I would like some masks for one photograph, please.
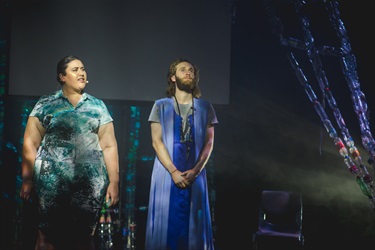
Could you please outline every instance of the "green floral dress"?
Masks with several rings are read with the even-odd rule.
[[[45,130],[45,134],[38,150],[34,168],[34,182],[37,194],[40,214],[39,229],[47,235],[58,235],[60,229],[90,234],[94,231],[109,182],[102,151],[99,144],[98,132],[99,127],[113,121],[103,101],[85,93],[75,108],[63,95],[61,89],[53,94],[41,97],[34,107],[30,115],[38,118]]]

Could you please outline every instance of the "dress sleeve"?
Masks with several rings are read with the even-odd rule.
[[[48,98],[45,96],[41,96],[43,97],[40,97],[36,104],[34,106],[32,110],[29,115],[30,116],[37,117],[39,121],[40,121],[43,126],[44,127],[45,127],[43,123],[45,115],[46,110],[45,105],[45,103],[48,103]]]
[[[150,115],[148,121],[151,122],[156,122],[160,123],[159,109],[157,104],[155,102],[150,113]]]
[[[212,105],[212,104],[209,105],[208,118],[208,124],[213,125],[218,123],[217,117],[214,109]]]
[[[101,115],[100,126],[103,125],[104,125],[113,121],[113,119],[109,112],[107,107],[103,101],[100,101],[101,105]]]

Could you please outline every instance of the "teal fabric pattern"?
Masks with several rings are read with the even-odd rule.
[[[38,150],[34,168],[34,181],[37,194],[39,198],[41,222],[38,227],[44,232],[53,232],[63,225],[69,223],[79,230],[94,230],[99,216],[109,181],[102,151],[100,147],[98,133],[99,127],[113,121],[104,102],[86,93],[85,92],[75,108],[60,90],[50,95],[42,96],[35,105],[30,115],[38,118],[45,130],[45,135]],[[78,218],[81,222],[76,224],[71,218]]]

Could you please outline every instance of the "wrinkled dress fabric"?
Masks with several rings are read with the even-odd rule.
[[[49,237],[61,237],[61,231],[82,234],[91,234],[95,228],[109,182],[102,151],[99,144],[98,131],[100,126],[113,121],[104,103],[100,100],[88,94],[84,93],[76,108],[62,94],[60,90],[53,94],[41,97],[34,107],[30,115],[38,118],[45,130],[45,135],[38,150],[34,167],[34,180],[37,196],[39,200],[40,221],[37,227]]]
[[[151,177],[150,196],[148,210],[148,215],[146,229],[146,241],[145,246],[147,250],[184,249],[196,250],[199,249],[214,249],[206,173],[204,168],[190,187],[186,189],[180,189],[176,187],[169,173],[156,156]],[[194,121],[192,129],[193,137],[192,148],[187,158],[186,143],[180,143],[180,135],[181,117],[176,114],[173,103],[173,99],[169,98],[164,98],[154,102],[158,107],[162,132],[163,141],[176,167],[182,172],[189,169],[193,168],[196,162],[204,143],[206,129],[208,122],[208,112],[210,109],[210,104],[204,100],[198,99],[194,99],[195,111],[193,120],[191,114],[188,118],[190,122]]]

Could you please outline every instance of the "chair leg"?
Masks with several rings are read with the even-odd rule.
[[[257,236],[254,232],[252,239],[252,241],[253,249],[256,250],[258,249],[257,240]]]

